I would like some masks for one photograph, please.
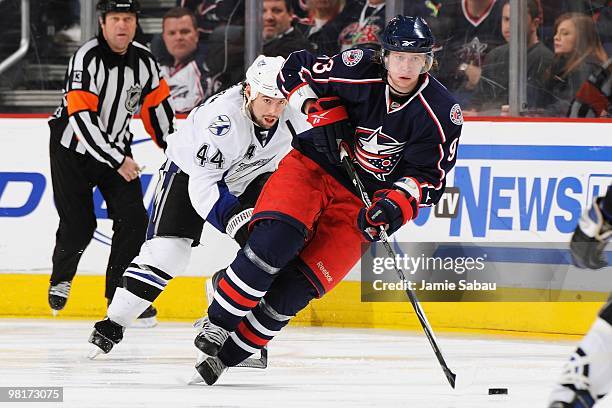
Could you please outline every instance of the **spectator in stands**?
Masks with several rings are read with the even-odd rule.
[[[71,42],[76,43],[81,43],[80,10],[80,4],[79,0],[49,0],[46,4],[46,15],[53,22],[55,29],[55,34],[53,38],[54,42],[61,43]]]
[[[581,86],[576,95],[575,99],[570,106],[569,117],[589,117],[608,118],[612,117],[612,57],[604,65],[600,71],[591,75]]]
[[[612,0],[608,0],[606,5],[600,8],[593,16],[602,44],[608,55],[612,55]]]
[[[177,6],[183,7],[192,10],[196,16],[198,31],[200,35],[200,41],[206,41],[215,28],[225,24],[231,19],[234,24],[243,24],[244,16],[244,0],[177,0]]]
[[[567,13],[560,16],[555,24],[554,50],[555,56],[552,66],[546,76],[546,84],[539,96],[539,105],[544,108],[547,114],[554,116],[566,116],[570,105],[582,83],[592,74],[598,71],[607,59],[607,54],[603,48],[591,17],[580,13]]]
[[[492,0],[449,0],[443,2],[436,21],[432,28],[438,45],[440,49],[436,56],[440,63],[438,73],[434,75],[450,90],[461,103],[467,105],[473,91],[465,86],[469,78],[475,76],[479,70],[485,57],[491,50],[505,42],[501,32],[502,1]]]
[[[309,0],[291,0],[291,6],[293,10],[294,14],[297,18],[302,19],[307,18],[309,14],[307,4]]]
[[[347,2],[341,13],[336,16],[333,21],[325,25],[318,35],[318,54],[331,56],[341,51],[358,46],[362,47],[379,48],[379,35],[385,27],[385,0],[353,0]]]
[[[293,10],[289,0],[263,0],[263,37],[264,41],[263,50],[263,54],[270,57],[281,56],[285,58],[292,52],[298,50],[305,49],[312,52],[312,46],[304,36],[301,31],[295,29],[292,24],[293,16]]]
[[[552,48],[554,40],[553,38],[555,33],[554,29],[556,21],[562,14],[572,12],[585,14],[594,18],[598,15],[612,4],[609,0],[542,0],[542,4],[544,15],[541,37],[547,47]]]
[[[243,25],[244,21],[244,4],[243,0],[177,0],[177,6],[189,9],[196,15],[197,27],[199,38],[198,48],[205,57],[209,49],[208,45],[212,32],[218,27],[224,27],[228,24]],[[160,60],[171,58],[164,44],[163,40],[159,34],[155,34],[151,40],[151,52]]]
[[[263,0],[263,30],[262,34],[263,44],[263,55],[271,57],[280,56],[285,58],[293,51],[304,49],[312,51],[311,45],[301,32],[292,26],[293,15],[290,0]],[[206,61],[207,65],[216,81],[220,82],[220,91],[242,80],[244,71],[244,31],[243,27],[233,25],[228,27],[218,27],[210,37],[209,42],[210,49]]]
[[[485,111],[492,114],[500,114],[500,108],[508,104],[509,69],[510,61],[509,45],[510,37],[510,0],[503,0],[501,29],[503,36],[507,43],[495,48],[484,58],[482,70],[477,67],[469,72],[466,88],[475,90],[464,114],[469,114],[470,110]],[[538,91],[543,88],[545,74],[552,64],[554,54],[539,40],[538,29],[542,20],[542,10],[539,0],[528,0],[527,5],[528,10],[527,23],[527,100],[528,106],[535,107]]]
[[[172,99],[172,105],[176,113],[187,113],[213,93],[214,89],[207,69],[204,63],[202,54],[198,48],[198,39],[197,22],[195,14],[187,8],[177,7],[169,10],[163,17],[162,37],[166,48],[173,60],[169,61],[160,61],[162,72],[169,86]]]
[[[440,10],[442,6],[442,0],[412,0],[404,3],[404,15],[414,16],[418,16],[422,17],[427,21],[430,26],[434,26]]]
[[[344,0],[307,0],[306,3],[308,14],[307,18],[304,18],[299,21],[298,27],[309,41],[316,52],[320,49],[325,49],[327,45],[322,43],[323,39],[319,37],[322,31],[340,12],[344,6]]]

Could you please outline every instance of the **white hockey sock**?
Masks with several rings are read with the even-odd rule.
[[[609,393],[612,389],[612,325],[598,317],[589,331],[578,346],[585,352],[589,362],[590,393],[595,397]]]
[[[109,319],[125,327],[129,327],[138,316],[151,305],[150,301],[140,298],[132,293],[123,288],[117,288],[111,304],[108,306],[107,315]]]

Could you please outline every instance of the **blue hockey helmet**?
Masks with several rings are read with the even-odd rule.
[[[109,12],[118,12],[133,13],[138,14],[140,11],[140,4],[138,0],[99,0],[97,4],[96,9],[102,13],[103,15]]]
[[[392,51],[419,53],[431,53],[434,45],[434,37],[428,25],[424,19],[420,17],[416,17],[397,15],[388,22],[381,36],[381,42],[383,50]]]
[[[430,70],[433,64],[433,57],[434,37],[429,27],[424,19],[420,17],[416,17],[397,15],[388,22],[381,36],[381,43],[384,53],[383,63],[386,69],[387,61],[386,55],[389,51],[416,53],[425,54],[425,63],[420,73],[424,73]]]

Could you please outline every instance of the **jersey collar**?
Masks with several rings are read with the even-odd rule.
[[[416,97],[422,92],[429,83],[429,74],[426,73],[424,79],[421,84],[419,88],[413,94],[409,99],[399,106],[395,107],[392,107],[392,103],[390,95],[390,85],[386,84],[385,89],[385,99],[387,111],[387,115],[393,113],[402,109],[406,106]]]

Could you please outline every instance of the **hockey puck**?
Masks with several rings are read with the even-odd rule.
[[[491,395],[503,395],[508,394],[508,389],[506,388],[489,388],[488,390],[488,394]]]

